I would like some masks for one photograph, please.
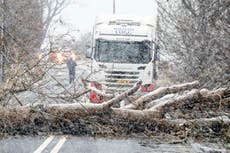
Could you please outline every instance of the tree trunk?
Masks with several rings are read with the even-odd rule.
[[[168,134],[182,138],[193,137],[200,137],[204,138],[209,136],[214,138],[219,136],[223,139],[228,139],[229,128],[230,124],[229,113],[229,105],[230,89],[220,89],[212,91],[195,89],[175,99],[169,99],[165,101],[160,101],[151,108],[143,110],[124,109],[111,107],[115,104],[118,103],[136,92],[141,87],[141,80],[134,87],[115,97],[101,104],[78,103],[70,104],[47,104],[49,105],[39,104],[29,106],[13,107],[15,108],[0,107],[0,133],[17,134],[33,134],[39,132],[56,132],[64,134],[83,134],[116,135],[116,136],[141,133],[142,134],[152,136],[158,134]],[[162,88],[153,94],[156,97],[148,99],[154,99],[157,97],[161,97],[166,94],[178,91],[182,91],[196,85],[190,82],[189,87],[185,85],[175,86],[167,88]],[[181,117],[177,115],[179,109],[192,116],[189,118],[183,116]],[[211,116],[206,116],[207,112],[201,111],[206,109],[210,115],[210,111],[215,110],[213,119]],[[197,114],[197,110],[206,115],[199,117],[193,117]],[[223,112],[221,107],[225,108],[226,112]],[[199,109],[192,110],[199,105]],[[168,119],[167,115],[174,117],[172,118]],[[90,90],[87,90],[81,93],[87,92]],[[189,104],[189,108],[185,106]]]
[[[170,87],[161,87],[148,94],[143,96],[138,99],[133,103],[126,106],[125,108],[128,109],[143,109],[145,107],[146,103],[150,102],[154,100],[162,97],[168,94],[176,93],[178,92],[187,90],[195,88],[199,86],[199,82],[197,81],[195,81],[195,82],[183,84],[177,85]]]

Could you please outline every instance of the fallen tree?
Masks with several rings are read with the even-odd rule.
[[[102,135],[116,135],[139,134],[143,134],[149,136],[153,135],[166,134],[177,136],[181,138],[192,137],[204,137],[209,134],[216,138],[217,137],[222,137],[222,140],[228,140],[230,136],[229,128],[230,124],[229,119],[230,115],[230,105],[229,101],[230,97],[230,89],[218,89],[213,91],[196,89],[199,83],[195,82],[178,85],[170,87],[162,87],[146,95],[141,96],[131,104],[127,105],[125,109],[115,108],[113,106],[137,92],[141,85],[141,81],[138,81],[134,87],[107,101],[101,104],[78,103],[68,104],[47,104],[49,105],[39,104],[16,107],[0,107],[0,133],[17,134],[26,134],[46,132],[55,132],[67,134],[79,134]],[[164,100],[159,100],[159,98],[172,93],[178,93],[178,96]],[[89,88],[85,91],[83,91],[81,95],[91,90]],[[147,103],[153,105],[150,107]],[[158,101],[154,104],[154,103],[157,99]]]
[[[221,89],[213,91],[204,93],[203,94],[202,90],[193,90],[190,92],[178,97],[174,99],[163,101],[148,109],[160,113],[160,116],[164,116],[167,112],[167,114],[171,114],[170,116],[173,118],[184,118],[191,119],[189,118],[209,117],[213,117],[219,115],[225,115],[230,116],[229,112],[230,102],[228,97],[230,96],[230,89]],[[175,112],[176,109],[176,114]]]
[[[135,101],[135,102],[131,104],[126,107],[128,109],[134,109],[143,108],[145,104],[154,100],[162,97],[168,94],[175,93],[182,91],[183,91],[195,88],[199,86],[199,82],[197,81],[195,81],[195,82],[183,84],[177,85],[170,87],[161,87],[152,92],[150,92],[150,93],[146,95],[141,97]]]

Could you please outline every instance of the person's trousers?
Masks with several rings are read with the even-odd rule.
[[[75,78],[75,75],[73,74],[69,74],[69,83],[72,84],[70,83],[74,82]]]

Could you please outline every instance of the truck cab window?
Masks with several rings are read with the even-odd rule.
[[[150,42],[142,41],[144,42],[138,42],[118,41],[113,41],[101,40],[97,40],[96,43],[95,53],[95,57],[96,61],[100,62],[104,62],[113,63],[113,62],[118,63],[131,63],[135,64],[144,63],[146,64],[150,62],[152,57],[151,52]]]

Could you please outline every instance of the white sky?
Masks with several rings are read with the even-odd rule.
[[[81,33],[89,32],[92,31],[93,26],[96,16],[102,14],[112,14],[113,8],[113,0],[73,0],[74,2],[63,10],[61,17],[62,21],[67,24],[68,29],[74,30],[78,30],[80,31],[77,35]],[[154,16],[155,13],[156,15],[157,9],[156,4],[154,0],[116,0],[116,14],[130,15],[147,16]],[[65,28],[59,26],[58,29],[59,33],[61,31],[63,32]]]

